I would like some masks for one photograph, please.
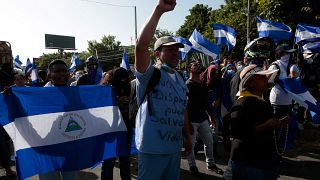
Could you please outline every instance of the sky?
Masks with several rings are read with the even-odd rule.
[[[99,42],[104,35],[110,35],[115,36],[117,41],[120,41],[122,45],[133,45],[135,36],[135,19],[134,6],[136,7],[137,21],[137,28],[138,34],[144,22],[150,15],[158,1],[156,0],[1,0],[0,13],[1,11],[0,40],[10,42],[14,56],[19,55],[22,62],[25,63],[27,58],[39,57],[44,53],[54,53],[58,50],[45,49],[45,34],[51,34],[69,36],[75,37],[76,52],[81,52],[87,50],[87,40],[96,40]],[[202,4],[207,5],[213,9],[219,9],[220,5],[224,4],[224,0],[177,0],[177,5],[174,11],[165,13],[160,20],[158,28],[165,29],[171,32],[176,32],[183,23],[184,25],[185,17],[190,14],[189,10],[196,4]]]

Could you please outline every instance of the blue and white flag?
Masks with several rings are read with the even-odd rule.
[[[80,66],[81,62],[77,55],[74,53],[73,52],[72,58],[70,62],[71,65],[70,66],[69,70],[71,73],[74,72],[75,68],[79,66]]]
[[[75,86],[73,87],[46,87],[12,88],[12,95],[0,94],[0,123],[8,133],[13,141],[16,153],[16,166],[19,179],[25,179],[37,174],[55,171],[75,171],[95,166],[103,160],[113,157],[121,156],[129,154],[127,131],[120,112],[110,86]]]
[[[315,41],[320,41],[320,26],[316,27],[315,26],[311,26],[303,24],[298,24],[296,29],[294,43],[295,41],[295,44],[299,42],[300,41],[304,40]]]
[[[33,60],[31,73],[31,77],[32,85],[33,87],[38,86],[38,84],[40,80],[39,76],[38,75],[38,71],[34,60]]]
[[[219,46],[220,44],[224,45],[228,45],[228,51],[230,51],[235,47],[236,43],[236,33],[234,29],[232,27],[221,24],[213,24],[212,26],[214,35],[216,40],[216,42]]]
[[[19,55],[17,55],[14,60],[14,66],[15,68],[20,69],[22,70],[23,68],[22,67],[22,63],[19,58]]]
[[[320,114],[320,105],[318,101],[312,96],[308,90],[301,82],[300,78],[287,78],[283,79],[279,79],[279,85],[285,90],[288,95],[300,105],[311,111],[312,111],[314,124],[315,123],[320,125],[320,118],[319,120]]]
[[[120,63],[120,67],[121,67],[127,70],[128,72],[130,69],[130,67],[127,52],[126,54],[126,50],[124,47],[124,50],[121,65]]]
[[[29,58],[27,58],[27,60],[25,68],[25,75],[28,75],[32,69],[32,64]]]
[[[200,52],[212,57],[214,60],[220,53],[220,47],[206,39],[195,29],[192,34],[189,40],[191,43],[192,44],[192,48]]]
[[[319,53],[320,51],[320,38],[314,38],[312,39],[307,39],[299,41],[299,49],[301,52],[308,51],[312,52],[313,53]]]
[[[290,39],[292,35],[292,31],[290,27],[282,23],[274,22],[269,20],[261,19],[261,18],[257,16],[257,28],[259,36],[260,37],[269,37],[275,41],[276,42],[278,42],[282,40],[288,40]]]
[[[190,51],[192,49],[192,45],[190,41],[188,39],[180,37],[174,36],[176,37],[173,37],[176,41],[182,43],[184,46],[184,48],[179,48],[180,55],[180,59],[183,60],[187,57],[187,55]]]

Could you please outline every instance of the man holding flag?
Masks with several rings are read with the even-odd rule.
[[[50,63],[48,68],[49,72],[48,75],[51,81],[48,82],[44,87],[66,86],[67,86],[68,80],[68,75],[67,66],[64,61],[60,60],[55,60]],[[39,174],[39,179],[42,180],[55,180],[58,175],[61,179],[62,180],[74,180],[78,179],[77,177],[77,173],[74,171],[70,171],[72,172],[51,172],[43,174]]]
[[[127,144],[123,143],[128,138],[126,128],[112,92],[110,86],[94,86],[66,87],[68,80],[68,68],[64,61],[60,60],[56,60],[50,63],[48,73],[50,80],[46,85],[47,88],[12,88],[10,94],[0,94],[0,122],[13,140],[16,152],[16,166],[19,179],[24,179],[40,173],[40,179],[56,179],[56,175],[55,171],[62,171],[57,175],[62,175],[62,179],[77,179],[76,171],[97,165],[101,161],[112,157],[128,155]]]

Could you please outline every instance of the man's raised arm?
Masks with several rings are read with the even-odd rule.
[[[158,3],[154,9],[151,15],[146,21],[144,24],[136,41],[135,56],[135,65],[138,72],[143,73],[145,72],[150,63],[150,59],[148,51],[148,47],[152,38],[153,37],[160,18],[161,17],[163,13],[173,10],[176,4],[176,0],[158,0]]]

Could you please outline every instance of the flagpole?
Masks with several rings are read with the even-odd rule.
[[[250,31],[250,0],[248,0],[247,13],[247,43],[251,42],[250,41],[249,33]]]
[[[135,42],[137,39],[137,17],[136,6],[134,6],[135,22]]]

